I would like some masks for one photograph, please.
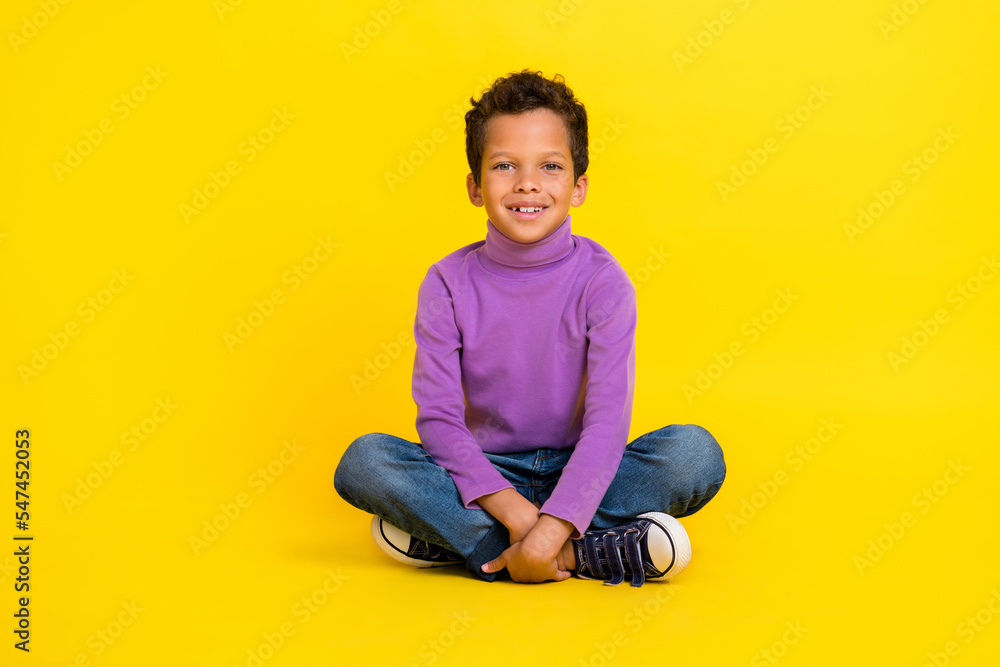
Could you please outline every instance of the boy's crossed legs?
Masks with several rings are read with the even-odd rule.
[[[486,573],[480,568],[510,546],[508,529],[486,511],[465,509],[450,475],[418,444],[385,433],[371,433],[354,440],[345,452],[335,474],[335,489],[347,502],[382,519],[420,540],[449,549],[466,558],[466,567],[478,577],[490,581],[507,573]],[[721,447],[705,429],[692,425],[670,425],[639,437],[627,445],[623,459],[589,527],[603,531],[634,520],[642,514],[655,511],[679,518],[694,513],[716,495],[727,473]],[[546,502],[573,450],[540,449],[514,454],[485,454],[517,491],[531,502]]]

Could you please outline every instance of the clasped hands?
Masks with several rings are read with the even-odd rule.
[[[568,539],[574,528],[568,521],[547,514],[539,514],[539,508],[512,489],[506,489],[477,499],[481,506],[508,527],[511,545],[497,557],[482,566],[483,572],[494,573],[506,568],[514,581],[522,583],[538,583],[548,581],[562,581],[569,578],[575,566],[572,546]]]

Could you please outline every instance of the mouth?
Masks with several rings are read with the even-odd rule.
[[[508,209],[516,219],[526,221],[531,221],[541,216],[547,209],[547,207],[534,206],[535,207],[508,207]]]

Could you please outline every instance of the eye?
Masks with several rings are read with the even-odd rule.
[[[558,170],[562,168],[560,164],[554,163],[548,163],[543,167],[547,170],[552,171]]]
[[[493,169],[503,171],[509,171],[504,167],[508,167],[513,168],[513,167],[514,166],[509,163],[503,162],[505,163],[500,163],[496,165],[495,165]]]

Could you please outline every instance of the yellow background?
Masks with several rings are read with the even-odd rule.
[[[1000,251],[996,197],[999,13],[994,2],[719,0],[708,2],[260,2],[16,2],[0,9],[2,208],[0,227],[3,470],[0,579],[4,665],[252,665],[262,649],[265,665],[672,664],[991,664],[1000,649],[997,494],[999,281],[984,264]],[[385,559],[368,536],[368,518],[336,497],[331,480],[340,454],[355,437],[374,430],[416,439],[410,384],[414,346],[393,344],[411,330],[417,287],[429,264],[486,234],[485,215],[466,200],[463,113],[490,80],[523,67],[561,73],[590,112],[592,158],[589,199],[572,213],[574,233],[595,239],[614,254],[638,287],[637,379],[631,438],[670,423],[699,423],[715,433],[726,453],[730,476],[716,500],[684,522],[694,545],[693,563],[673,584],[613,589],[579,579],[536,587],[480,583],[459,570],[415,571]],[[31,653],[14,650],[14,430],[31,429]],[[282,301],[238,345],[228,338],[277,289]],[[881,198],[892,203],[859,236],[844,229]],[[183,215],[214,175],[225,184],[197,215]],[[724,198],[719,189],[735,169],[755,172]],[[191,544],[211,521],[226,527],[198,550]],[[797,297],[784,313],[768,312],[781,289]],[[913,181],[912,158],[925,152],[936,160]],[[73,150],[88,153],[68,172],[53,166]],[[905,363],[891,361],[914,336],[920,345]],[[271,140],[250,161],[248,136]],[[275,110],[295,116],[268,136]],[[742,165],[767,144],[766,163]],[[37,350],[45,367],[25,375]],[[957,286],[975,293],[958,308]],[[351,384],[369,365],[370,385]],[[280,470],[264,484],[256,470]],[[788,137],[786,115],[801,119]]]

